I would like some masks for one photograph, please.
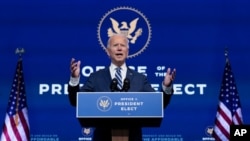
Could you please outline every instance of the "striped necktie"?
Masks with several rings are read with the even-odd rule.
[[[116,69],[115,78],[117,79],[118,83],[118,87],[121,91],[123,83],[122,81],[121,70],[121,69],[122,68],[118,67]]]

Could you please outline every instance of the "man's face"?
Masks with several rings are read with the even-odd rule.
[[[120,36],[113,36],[110,41],[110,45],[107,49],[107,53],[113,63],[119,66],[120,65],[122,65],[125,61],[128,55],[128,48],[127,44],[128,45],[126,37]]]

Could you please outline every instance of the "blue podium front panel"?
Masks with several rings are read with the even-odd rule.
[[[132,118],[130,117],[137,118],[163,118],[163,93],[161,92],[78,92],[77,97],[77,103],[76,114],[77,118]]]

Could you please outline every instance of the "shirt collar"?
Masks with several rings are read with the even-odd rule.
[[[111,70],[115,70],[118,66],[117,66],[112,63],[111,64],[110,66]],[[126,63],[125,63],[121,66],[120,67],[122,71],[126,70]]]

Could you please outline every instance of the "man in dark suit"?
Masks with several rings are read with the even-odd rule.
[[[126,64],[126,59],[128,55],[129,49],[129,43],[127,37],[121,34],[116,34],[109,38],[107,47],[106,49],[107,53],[111,60],[111,63],[109,67],[98,71],[91,74],[87,80],[84,84],[84,86],[80,88],[79,84],[80,80],[80,67],[81,61],[76,61],[73,57],[70,64],[71,75],[68,87],[69,99],[72,106],[76,106],[76,98],[77,92],[81,91],[88,92],[106,92],[111,91],[110,86],[112,81],[116,76],[116,68],[118,67],[120,68],[122,81],[122,83],[126,77],[130,82],[130,88],[126,91],[133,92],[153,92],[155,91],[151,86],[146,77],[146,76],[133,70],[128,68]],[[164,109],[168,105],[171,97],[173,93],[172,83],[174,79],[176,74],[176,70],[168,68],[164,79],[162,83],[162,90],[164,97]],[[96,128],[93,137],[93,141],[111,141],[111,135],[112,137],[111,129],[105,128],[106,129],[100,128]],[[142,141],[142,132],[140,127],[136,128],[130,129],[128,131],[129,141]]]

